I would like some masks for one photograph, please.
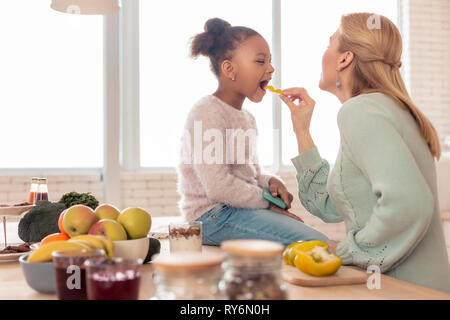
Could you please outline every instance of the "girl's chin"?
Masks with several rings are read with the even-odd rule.
[[[247,98],[251,101],[255,103],[258,103],[262,101],[264,96],[265,95],[260,96],[262,95],[256,95],[254,96],[248,96]]]
[[[247,96],[248,99],[253,102],[257,103],[262,101],[266,93],[266,91],[261,89],[258,89],[256,93],[255,91],[255,94],[251,96]]]

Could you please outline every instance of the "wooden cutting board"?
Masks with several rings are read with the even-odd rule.
[[[312,276],[301,271],[296,267],[290,266],[283,264],[281,273],[283,280],[295,285],[312,287],[325,286],[347,285],[356,284],[362,284],[367,282],[367,279],[370,274],[365,273],[363,270],[348,266],[341,266],[337,272],[334,275],[323,277]]]

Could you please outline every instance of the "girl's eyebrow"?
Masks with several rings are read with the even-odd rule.
[[[258,56],[260,55],[266,57],[267,56],[266,53],[261,53],[263,52],[259,53],[256,55]],[[271,57],[273,56],[269,55],[271,59]]]

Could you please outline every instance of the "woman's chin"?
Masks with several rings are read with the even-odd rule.
[[[323,91],[331,92],[332,88],[332,86],[330,85],[325,84],[323,81],[320,81],[319,84],[319,88]]]

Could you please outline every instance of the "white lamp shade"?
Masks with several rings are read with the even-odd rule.
[[[119,4],[120,0],[52,0],[51,7],[53,9],[60,12],[72,14],[93,15],[111,14],[116,12],[121,9]]]

